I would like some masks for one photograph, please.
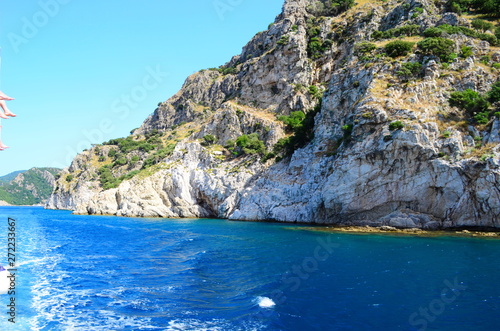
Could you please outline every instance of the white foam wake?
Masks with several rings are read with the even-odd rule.
[[[256,298],[257,304],[262,308],[271,308],[275,306],[276,305],[274,301],[271,299],[267,297],[262,297],[260,296]]]
[[[10,284],[10,280],[11,279],[7,278],[10,274],[8,271],[4,270],[5,271],[0,271],[0,294],[7,294],[9,290]]]

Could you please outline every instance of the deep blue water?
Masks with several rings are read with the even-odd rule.
[[[223,220],[180,220],[77,216],[65,211],[48,211],[40,208],[2,207],[0,211],[0,263],[5,265],[7,241],[7,216],[16,219],[18,271],[16,281],[16,325],[7,322],[6,305],[10,296],[0,296],[0,330],[500,330],[500,240],[468,238],[438,237],[429,238],[373,235],[332,234],[309,231],[299,226],[263,223],[234,222]]]

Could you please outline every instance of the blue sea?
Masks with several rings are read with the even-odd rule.
[[[7,263],[7,217],[16,219],[16,252],[17,266],[14,297],[6,294],[0,296],[0,330],[302,330],[500,330],[500,239],[466,238],[446,236],[418,237],[395,235],[362,235],[313,231],[304,226],[267,223],[238,222],[214,219],[151,219],[72,215],[69,211],[54,211],[28,207],[0,207],[0,263]],[[15,324],[8,321],[8,304],[13,297],[15,301]]]

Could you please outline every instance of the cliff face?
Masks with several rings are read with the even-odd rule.
[[[445,2],[415,1],[378,1],[350,6],[348,1],[336,7],[328,1],[287,0],[281,13],[267,31],[258,34],[243,48],[242,53],[220,68],[201,71],[189,77],[180,91],[156,110],[132,136],[108,142],[78,155],[58,181],[47,208],[73,209],[76,213],[164,217],[217,217],[234,219],[433,228],[468,226],[499,227],[500,201],[499,162],[500,124],[490,92],[499,75],[496,62],[500,62],[500,52],[491,33],[472,29],[468,20],[447,11]],[[473,112],[462,104],[448,101],[453,92],[469,91],[486,100],[489,95],[493,106]],[[449,40],[446,55],[425,47],[433,28],[439,36],[436,40]],[[410,49],[406,54],[391,54],[390,44],[396,40],[406,42]],[[305,120],[295,128],[280,115],[294,115],[298,111],[305,113]]]

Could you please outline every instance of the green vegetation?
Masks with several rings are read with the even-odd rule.
[[[108,153],[108,157],[111,157],[112,158],[116,156],[117,152],[117,150],[115,149],[110,149]]]
[[[477,124],[487,124],[490,113],[489,115],[489,108],[490,104],[485,97],[477,92],[470,89],[467,89],[463,91],[455,91],[450,94],[449,103],[451,106],[455,106],[463,110],[465,110],[468,115],[474,119]]]
[[[399,120],[397,121],[391,122],[389,125],[389,130],[393,131],[402,129],[404,128],[404,124],[400,121]]]
[[[263,141],[259,140],[259,136],[256,132],[248,135],[242,135],[236,139],[236,143],[238,155],[245,154],[262,154],[262,155],[266,153],[266,148]]]
[[[145,169],[151,166],[159,163],[169,155],[171,155],[175,149],[176,145],[176,144],[171,143],[173,144],[169,144],[165,147],[158,150],[147,158],[146,159],[143,164],[143,169]]]
[[[356,55],[361,56],[367,55],[371,53],[378,48],[377,47],[374,43],[363,41],[363,42],[357,43],[354,48],[354,51]]]
[[[113,169],[129,164],[136,164],[141,158],[137,155],[132,156],[129,161],[126,154],[116,153],[115,156],[114,163],[105,165],[98,169],[99,180],[104,190],[118,187],[120,183],[131,178],[140,173],[140,170],[131,171],[124,175],[117,177],[113,174]],[[175,148],[176,144],[170,144],[165,147],[157,150],[143,161],[142,169],[146,169],[162,161],[166,156],[171,154]],[[151,135],[148,139],[154,138],[157,135]]]
[[[487,93],[487,97],[490,102],[494,103],[500,101],[500,81],[498,81],[493,84],[492,83],[491,90]]]
[[[475,38],[482,40],[488,41],[492,45],[498,44],[498,40],[496,36],[488,33],[479,32],[476,30],[461,26],[454,26],[445,24],[437,27],[433,27],[426,29],[423,33],[424,36],[429,38],[434,37],[441,37],[446,34],[450,35],[455,34],[463,34],[470,37]],[[495,29],[495,33],[497,32]]]
[[[238,71],[236,67],[222,66],[218,67],[220,68],[211,68],[208,70],[212,70],[217,71],[223,75],[236,74],[238,73]]]
[[[319,0],[314,2],[307,6],[307,11],[312,14],[316,16],[336,16],[354,6],[354,0]]]
[[[342,125],[342,129],[344,133],[342,140],[343,141],[348,142],[352,139],[351,138],[354,126],[352,125],[354,124],[347,124],[343,126]],[[340,145],[341,141],[340,142],[339,140],[338,145]]]
[[[98,171],[100,183],[102,187],[106,190],[108,189],[117,187],[121,182],[116,178],[113,175],[109,166],[110,165],[105,165],[107,166],[100,167]]]
[[[145,136],[145,139],[141,140],[136,140],[133,136],[129,136],[125,138],[121,138],[113,139],[103,144],[106,145],[113,145],[118,146],[120,152],[124,153],[128,153],[135,150],[140,150],[145,152],[149,152],[156,149],[161,142],[160,136],[161,134],[157,131],[159,130],[155,130]],[[118,150],[112,148],[108,153],[108,157],[116,157]]]
[[[370,63],[373,59],[374,54],[373,53],[377,48],[377,46],[373,43],[365,41],[355,44],[354,49],[354,54],[358,56],[361,62],[362,61],[370,61]]]
[[[305,113],[301,111],[294,111],[296,112],[292,112],[289,116],[284,115],[277,118],[284,123],[289,127],[290,131],[294,131],[300,128],[303,124],[303,122],[306,117]]]
[[[450,105],[466,110],[468,113],[472,114],[483,111],[488,110],[489,104],[485,98],[477,92],[470,89],[467,89],[463,91],[456,91],[451,93],[449,100]]]
[[[413,9],[414,11],[413,15],[412,13],[412,18],[416,18],[425,11],[424,10],[422,7],[417,7]]]
[[[174,151],[176,143],[170,143],[165,146],[161,137],[163,134],[156,129],[144,135],[143,139],[139,136],[131,136],[124,138],[113,139],[105,143],[105,145],[117,146],[108,151],[108,156],[113,163],[105,165],[98,169],[99,180],[104,190],[116,187],[123,181],[131,178],[141,171],[139,170],[133,170],[124,175],[117,177],[115,176],[117,167],[120,168],[119,172],[123,173],[123,167],[126,166],[130,169],[134,168],[141,159],[144,160],[142,164],[142,170],[146,169],[154,165],[159,163]],[[106,161],[106,157],[100,156],[98,161],[102,162]],[[211,141],[210,135],[206,135],[205,141]],[[175,137],[175,131],[170,134]],[[185,124],[181,122],[178,126]]]
[[[477,35],[477,39],[478,38],[482,40],[487,41],[490,45],[494,46],[498,44],[498,40],[497,37],[491,34],[485,33],[481,33]]]
[[[353,126],[352,124],[349,124],[342,126],[342,129],[346,134],[351,135],[353,130]]]
[[[407,63],[403,63],[400,70],[395,73],[404,80],[408,80],[412,78],[414,78],[420,75],[422,70],[422,64],[418,62],[405,62]]]
[[[453,53],[455,47],[455,43],[451,40],[446,38],[438,37],[429,37],[417,43],[418,48],[422,51],[423,54],[429,55],[433,55],[439,58],[443,62],[447,62],[451,60],[457,55]]]
[[[114,177],[109,166],[109,165],[101,167],[98,171],[100,183],[104,190],[108,190],[109,189],[118,187],[123,180],[129,180],[140,172],[139,170],[132,171],[124,175],[117,178]]]
[[[287,35],[285,35],[280,38],[280,40],[276,43],[279,45],[284,45],[288,44],[289,40],[289,36]]]
[[[371,37],[375,40],[390,39],[395,37],[406,36],[411,36],[418,35],[419,33],[419,29],[420,29],[419,25],[407,25],[397,28],[390,29],[383,31],[376,31],[373,33]]]
[[[314,60],[321,58],[326,51],[332,47],[333,41],[329,39],[323,40],[320,36],[320,29],[317,21],[313,19],[309,19],[307,22],[307,28],[308,44],[307,48],[308,56]]]
[[[392,140],[393,139],[393,135],[389,134],[390,135],[385,135],[383,138],[383,140],[384,142],[388,142]]]
[[[444,31],[443,29],[436,27],[430,27],[430,28],[425,29],[423,33],[424,37],[430,38],[431,37],[440,37],[443,35]]]
[[[481,30],[484,32],[489,30],[493,31],[494,29],[494,24],[491,23],[481,19],[475,19],[471,21],[471,25],[476,29]]]
[[[274,145],[273,150],[274,154],[290,155],[297,149],[303,147],[314,138],[314,118],[321,108],[321,98],[318,105],[313,109],[305,113],[301,111],[293,112],[288,116],[280,116],[279,120],[283,121],[287,126],[287,131],[293,133],[293,135],[285,138],[282,138]]]
[[[463,58],[467,58],[471,56],[473,56],[473,52],[472,47],[466,46],[462,46],[460,56]]]
[[[328,39],[324,41],[319,37],[314,37],[309,40],[309,41],[307,49],[309,57],[313,59],[318,59],[322,57],[325,52],[326,51],[331,48],[331,47],[333,43],[332,41]]]
[[[445,24],[436,27],[444,33],[451,34],[463,34],[470,37],[476,37],[478,33],[474,30],[466,27],[460,26],[456,26]]]
[[[317,99],[321,99],[323,92],[317,86],[313,85],[310,85],[308,89],[309,93],[315,98]]]
[[[218,139],[214,136],[209,134],[203,137],[203,141],[202,145],[207,146],[214,144],[217,140]]]
[[[129,162],[128,161],[125,155],[119,154],[116,158],[114,162],[113,163],[113,167],[116,167],[125,165]]]
[[[500,0],[449,0],[447,4],[450,10],[456,13],[460,14],[468,12],[475,13],[482,13],[489,16],[496,17],[500,16]]]
[[[13,205],[31,205],[43,203],[49,198],[54,188],[50,182],[48,182],[43,173],[48,172],[57,177],[61,169],[51,168],[34,168],[27,171],[16,172],[8,175],[1,178],[0,183],[0,200],[2,200]],[[15,182],[13,180],[17,178]]]
[[[7,183],[11,181],[20,174],[25,172],[27,171],[16,171],[11,173],[10,173],[7,175],[0,177],[0,186],[3,183]]]
[[[488,55],[483,55],[482,57],[481,55],[480,62],[486,65],[489,65],[491,60],[491,57]]]
[[[411,51],[415,43],[398,40],[397,40],[387,43],[384,48],[387,55],[394,58],[394,57],[405,56]]]

